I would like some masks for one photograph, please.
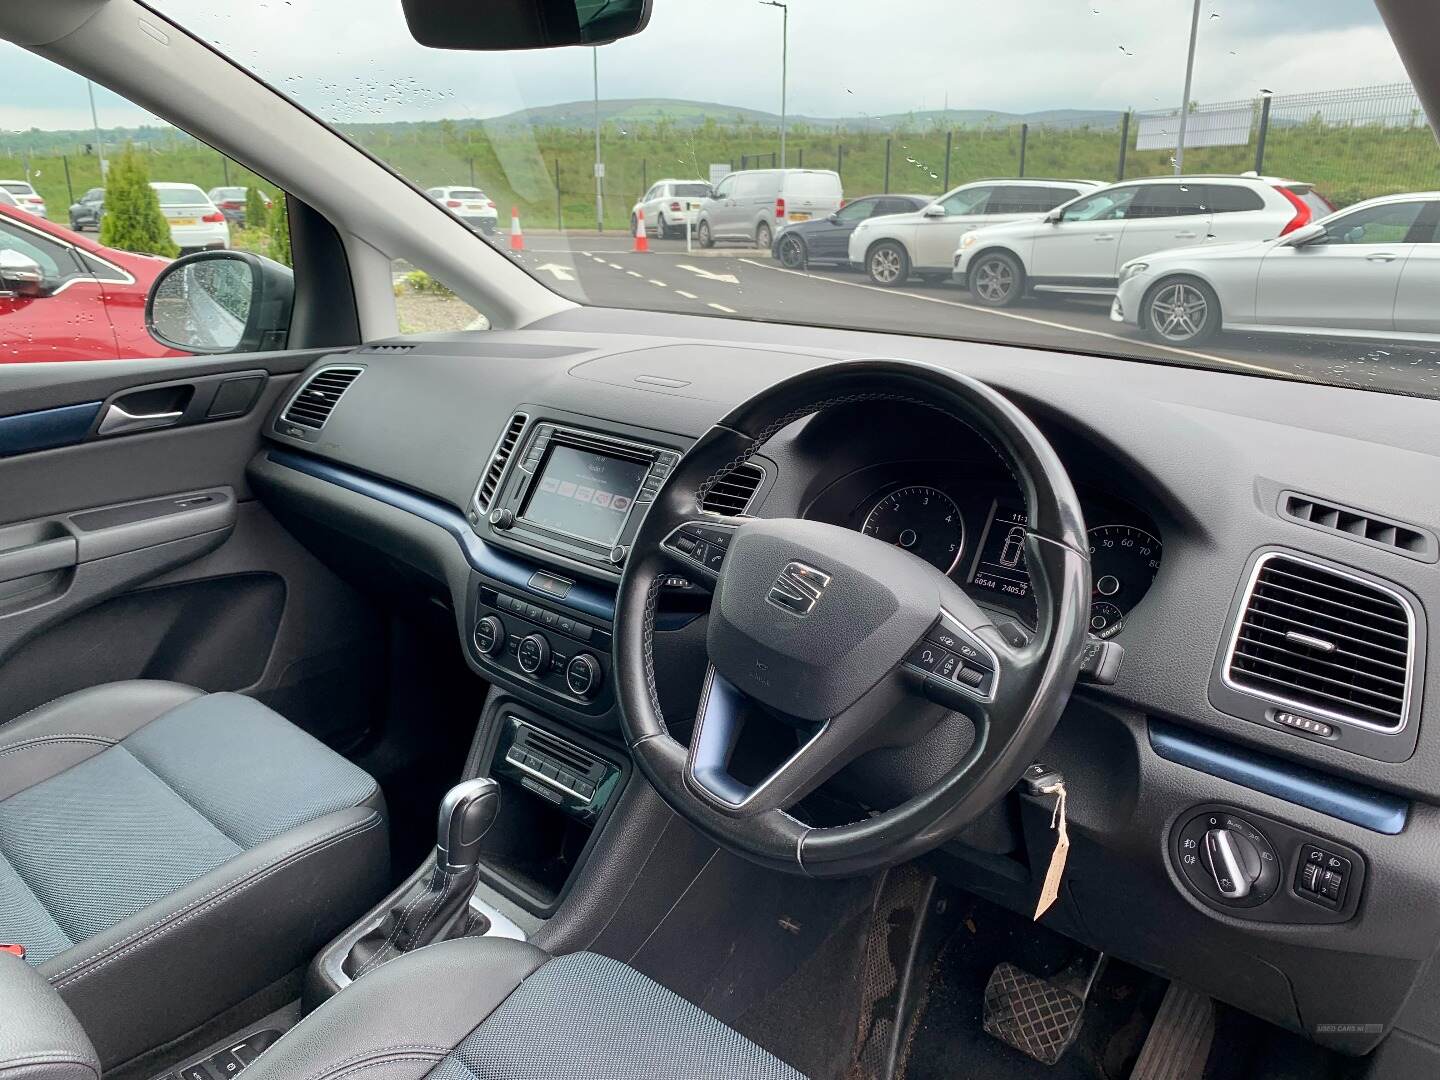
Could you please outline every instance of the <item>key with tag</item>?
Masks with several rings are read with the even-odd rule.
[[[1070,846],[1066,819],[1067,793],[1063,776],[1052,769],[1035,786],[1033,794],[1056,796],[1056,804],[1052,813],[1051,828],[1057,832],[1056,840],[1042,886],[1033,919],[1038,921],[1057,900]]]

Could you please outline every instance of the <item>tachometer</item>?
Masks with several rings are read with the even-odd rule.
[[[1103,638],[1112,637],[1122,629],[1124,617],[1146,593],[1158,571],[1162,554],[1162,542],[1144,530],[1128,525],[1107,525],[1091,529],[1088,534],[1092,576],[1091,633]]]
[[[964,526],[959,508],[951,498],[934,487],[918,485],[899,488],[883,497],[867,512],[861,532],[914,553],[948,574],[952,572],[960,559],[964,541]]]

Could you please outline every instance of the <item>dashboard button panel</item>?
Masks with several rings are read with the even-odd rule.
[[[583,712],[600,712],[613,706],[613,694],[609,680],[611,634],[608,627],[594,625],[572,612],[565,612],[483,585],[479,590],[470,640],[472,656],[481,668],[510,676],[511,683],[537,690]]]

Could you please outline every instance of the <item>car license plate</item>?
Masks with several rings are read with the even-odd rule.
[[[697,202],[691,202],[687,204],[690,211],[697,211],[701,208],[701,204]]]
[[[788,215],[788,220],[792,222],[806,221],[811,219],[811,215],[807,212],[793,212]]]
[[[479,210],[483,209],[483,204],[476,202],[469,202],[464,204],[464,208],[468,210]]]
[[[189,217],[191,218],[175,218],[170,220],[170,224],[174,226],[193,226],[199,223],[197,218]]]

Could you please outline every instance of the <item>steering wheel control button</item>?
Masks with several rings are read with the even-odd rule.
[[[1175,852],[1181,873],[1191,888],[1215,907],[1251,907],[1266,903],[1275,893],[1280,881],[1280,858],[1268,838],[1250,822],[1239,815],[1219,810],[1193,815],[1179,830],[1175,843]]]
[[[956,653],[970,665],[988,668],[992,668],[992,662],[986,654],[951,630],[942,626],[929,633],[928,639],[948,651]]]
[[[505,636],[504,625],[497,616],[485,616],[477,622],[474,633],[474,638],[477,649],[484,655],[491,656],[496,654],[503,647]]]
[[[943,678],[953,678],[960,669],[961,661],[955,654],[946,653],[942,660],[935,667],[933,672]]]
[[[551,657],[551,649],[548,641],[542,634],[530,634],[520,640],[517,650],[516,661],[521,671],[528,675],[534,676],[548,669]]]
[[[569,691],[577,697],[588,700],[598,690],[602,676],[602,670],[596,658],[586,653],[579,653],[570,659],[565,669],[565,682]]]
[[[942,660],[951,655],[945,650],[928,642],[917,646],[907,658],[905,663],[927,673],[933,671]]]
[[[956,672],[956,678],[961,682],[973,688],[980,688],[985,682],[987,678],[987,673],[986,669],[964,665]]]

